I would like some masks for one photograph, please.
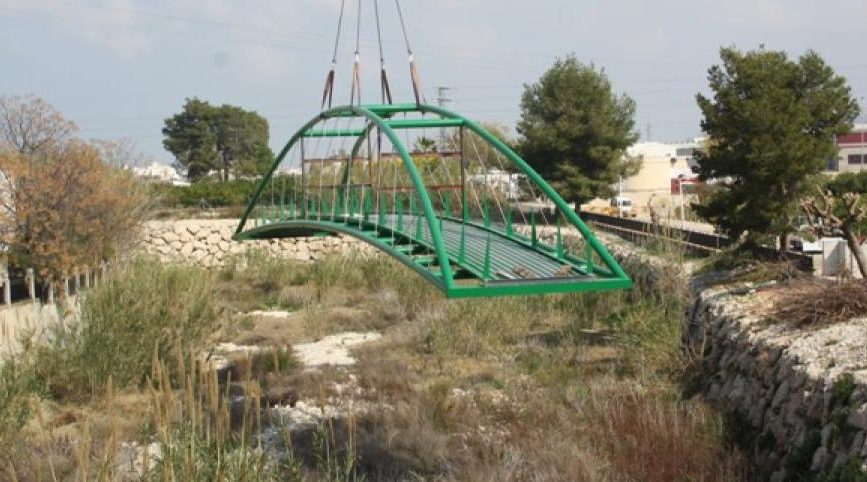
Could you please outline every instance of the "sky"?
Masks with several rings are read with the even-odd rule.
[[[272,147],[276,152],[300,125],[316,115],[325,78],[332,56],[341,0],[0,0],[0,94],[35,95],[44,98],[79,126],[81,138],[132,139],[146,158],[170,164],[174,159],[162,147],[163,120],[180,111],[186,98],[195,97],[217,104],[228,103],[259,112],[270,122]],[[448,87],[449,107],[476,120],[500,123],[513,129],[520,114],[519,102],[524,85],[535,82],[558,59],[570,54],[605,71],[617,92],[629,95],[637,101],[636,127],[645,141],[684,141],[700,134],[696,93],[707,93],[706,69],[719,62],[719,47],[785,49],[793,58],[812,48],[847,79],[864,111],[867,105],[867,0],[658,0],[650,3],[644,0],[400,0],[428,102],[435,103],[438,87]],[[393,0],[379,0],[386,63],[396,101],[412,100],[405,47]],[[374,102],[378,94],[379,53],[372,0],[361,0],[360,34],[364,101]],[[359,0],[346,0],[343,33],[338,51],[335,103],[348,103]]]

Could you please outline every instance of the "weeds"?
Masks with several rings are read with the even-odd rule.
[[[805,280],[788,284],[785,291],[775,303],[773,311],[773,318],[778,321],[788,323],[795,327],[818,327],[850,320],[857,317],[862,317],[867,311],[867,283],[863,280],[838,280],[831,282],[826,282],[815,280]]]
[[[155,261],[137,259],[122,267],[105,283],[87,293],[82,300],[80,322],[54,326],[49,344],[35,348],[31,369],[48,394],[54,399],[83,401],[94,395],[99,395],[108,384],[123,388],[137,385],[143,382],[149,373],[154,352],[161,360],[176,352],[195,352],[203,347],[204,340],[213,333],[219,321],[219,311],[211,294],[212,282],[204,270],[179,266],[164,266]]]
[[[712,480],[727,481],[743,478],[742,463],[738,454],[727,454],[718,442],[722,437],[722,426],[720,418],[709,412],[707,408],[692,402],[673,402],[636,387],[630,387],[620,391],[608,391],[591,399],[590,408],[591,416],[598,420],[590,425],[592,430],[597,430],[595,440],[599,441],[613,466],[627,480],[661,481],[684,480]]]
[[[10,454],[20,434],[19,431],[27,421],[32,413],[31,396],[37,389],[38,385],[34,379],[32,373],[29,369],[30,365],[29,361],[13,359],[0,366],[0,454]],[[0,463],[4,462],[4,456],[0,455]]]
[[[299,288],[310,280],[313,268],[308,264],[272,256],[262,251],[254,251],[242,256],[230,257],[219,273],[221,299],[226,304],[240,311],[250,311],[258,309],[283,308],[293,310],[302,308],[311,296]]]
[[[48,347],[28,353],[58,358],[39,371],[27,360],[22,371],[10,364],[2,366],[0,396],[20,403],[0,407],[0,419],[20,428],[29,416],[28,395],[43,393],[59,400],[111,406],[121,388],[147,397],[139,440],[141,447],[160,447],[144,457],[138,477],[151,481],[188,480],[543,480],[737,480],[739,456],[724,451],[719,417],[698,403],[683,401],[674,383],[684,364],[678,348],[685,298],[678,272],[662,272],[636,257],[623,263],[636,282],[634,291],[447,302],[416,274],[384,256],[331,257],[309,265],[257,255],[234,260],[218,274],[141,262],[86,298],[81,327],[69,327]],[[364,351],[356,368],[357,386],[343,393],[369,408],[359,415],[325,420],[306,432],[287,433],[264,407],[312,396],[333,378],[345,385],[351,376],[339,371],[300,372],[290,350],[275,348],[235,362],[222,379],[195,357],[202,342],[219,329],[221,307],[235,312],[274,307],[303,311],[290,319],[298,332],[314,338],[340,329],[377,328],[391,338],[387,351],[380,346]],[[115,480],[125,475],[118,471],[120,434],[107,423],[75,435],[80,442],[67,476],[81,480]],[[236,318],[252,331],[262,320]],[[109,347],[121,347],[115,354],[101,354]]]

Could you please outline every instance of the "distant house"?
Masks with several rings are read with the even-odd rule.
[[[518,173],[511,173],[498,169],[490,169],[485,172],[478,174],[473,174],[468,176],[467,180],[477,186],[484,187],[501,193],[511,200],[517,200],[521,198],[523,194],[520,184],[526,184],[526,175]]]
[[[189,183],[174,167],[156,162],[152,162],[150,165],[142,167],[133,167],[130,169],[136,176],[151,182],[167,183],[175,185],[189,185]]]
[[[855,172],[867,170],[867,124],[856,124],[852,130],[846,134],[838,136],[836,140],[839,150],[839,154],[837,158],[829,160],[827,167],[827,172],[833,173],[846,172]]]
[[[694,158],[695,151],[702,148],[701,138],[690,142],[678,143],[643,142],[634,144],[627,151],[627,157],[641,159],[641,169],[636,175],[623,179],[615,188],[619,195],[630,199],[639,213],[645,213],[648,205],[652,203],[655,209],[669,210],[678,207],[683,200],[679,197],[681,193],[690,194],[697,183],[697,165]]]

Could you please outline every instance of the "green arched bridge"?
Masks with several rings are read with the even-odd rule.
[[[569,205],[533,169],[496,135],[475,122],[442,108],[421,104],[389,104],[381,105],[352,105],[328,109],[309,121],[291,137],[265,175],[241,219],[235,235],[236,241],[342,233],[359,239],[394,257],[452,298],[595,291],[630,288],[632,282],[621,267]],[[565,229],[574,228],[582,239],[565,241]],[[542,242],[539,232],[552,233]]]

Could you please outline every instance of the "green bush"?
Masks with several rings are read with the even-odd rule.
[[[204,179],[196,182],[189,186],[174,186],[162,184],[152,184],[150,190],[151,196],[158,206],[168,208],[195,207],[229,207],[246,206],[253,196],[260,181],[243,179],[221,182],[208,179]],[[286,176],[274,182],[278,186],[285,184],[285,193],[287,200],[295,197],[298,183],[296,177]],[[284,191],[263,193],[270,201],[270,196],[275,196],[275,203],[279,204],[279,197],[284,194]]]
[[[82,298],[80,322],[55,326],[48,345],[35,347],[32,368],[44,391],[55,399],[82,400],[106,390],[109,384],[119,388],[139,384],[150,374],[153,360],[176,360],[202,350],[204,341],[214,330],[218,322],[219,312],[212,290],[213,280],[208,272],[200,268],[161,264],[153,260],[138,259],[120,267],[105,283],[87,292]]]
[[[8,462],[3,455],[13,456],[12,450],[18,441],[20,436],[19,431],[31,416],[31,405],[29,395],[36,390],[35,382],[29,369],[30,365],[25,355],[21,360],[13,358],[0,365],[0,467]]]

